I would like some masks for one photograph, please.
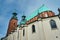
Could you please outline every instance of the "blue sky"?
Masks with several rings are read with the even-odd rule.
[[[58,13],[57,9],[60,8],[60,0],[0,0],[0,38],[6,35],[7,30],[10,18],[12,17],[12,13],[15,11],[18,13],[17,18],[18,16],[18,24],[20,22],[21,18],[21,17],[24,13],[27,17],[34,11],[44,4],[51,10],[54,12],[56,13],[54,14],[58,14]],[[15,9],[16,9],[17,10],[15,10]]]

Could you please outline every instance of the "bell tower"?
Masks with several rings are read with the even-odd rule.
[[[13,15],[9,22],[7,33],[7,36],[9,34],[17,28],[17,24],[18,20],[17,17],[17,13],[13,13]]]

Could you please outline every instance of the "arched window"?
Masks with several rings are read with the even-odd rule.
[[[25,34],[25,29],[23,29],[23,37]]]
[[[50,24],[52,29],[55,28],[57,28],[56,22],[54,20],[50,20]]]
[[[35,25],[32,25],[32,33],[36,32],[35,31]]]

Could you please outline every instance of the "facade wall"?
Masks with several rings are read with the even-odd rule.
[[[60,24],[60,21],[58,17],[53,17],[52,18],[43,19],[42,22],[43,27],[42,25],[44,32],[45,40],[60,40],[60,34],[59,36],[60,32],[60,26],[59,28]],[[50,24],[50,20],[52,19],[55,20],[57,27],[57,29],[52,29]],[[57,37],[57,38],[56,39],[56,37]]]
[[[25,27],[21,30],[24,30],[23,40],[28,40],[28,35],[27,30],[28,32],[27,27]]]
[[[42,22],[43,21],[38,21],[38,23],[37,23],[39,27],[39,34],[38,38],[40,35],[40,40],[45,40],[44,30],[43,27],[44,29]]]
[[[28,33],[27,31],[28,35],[28,40],[59,40],[60,38],[60,34],[59,36],[60,32],[60,26],[59,28],[60,24],[60,21],[58,17],[57,15],[57,17],[53,17],[44,19],[41,20],[43,21],[39,21],[29,24],[27,28],[28,28]],[[57,29],[52,29],[50,23],[51,18],[52,19],[55,20],[57,27]],[[34,24],[36,29],[36,33],[32,33],[32,25]],[[40,35],[40,36],[39,37],[39,35]]]
[[[40,35],[39,37],[40,33],[39,30],[38,21],[35,22],[30,24],[29,24],[27,28],[28,30],[27,29],[28,36],[28,40],[40,40]],[[36,29],[35,33],[32,33],[32,25],[35,25],[35,31]]]
[[[23,30],[19,30],[19,40],[23,40]]]
[[[13,40],[17,40],[18,38],[17,39],[18,34],[16,30],[13,34]]]
[[[16,31],[14,33],[10,34],[8,34],[10,35],[6,37],[7,39],[8,40],[60,40],[60,20],[57,15],[56,17],[46,18],[39,21],[34,22],[30,24],[25,27],[21,28],[20,26],[20,28],[18,27]],[[57,28],[56,29],[52,29],[50,24],[50,20],[52,20],[52,19],[56,22]],[[32,31],[32,25],[35,25],[35,32],[33,34]],[[24,35],[23,37],[23,30],[25,30]]]

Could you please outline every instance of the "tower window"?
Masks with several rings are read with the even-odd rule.
[[[36,32],[35,31],[35,25],[32,25],[32,33]]]
[[[14,25],[15,27],[15,22]]]
[[[23,29],[23,37],[25,34],[25,29]]]
[[[50,20],[50,24],[52,29],[55,28],[57,28],[56,22],[54,20]]]

